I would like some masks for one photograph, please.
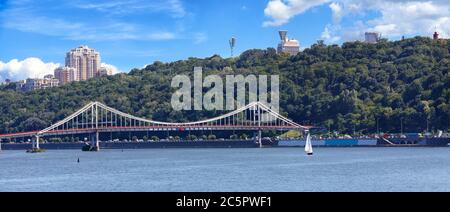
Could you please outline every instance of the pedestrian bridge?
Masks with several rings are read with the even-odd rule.
[[[0,139],[33,137],[38,141],[40,137],[85,134],[94,134],[98,143],[98,134],[108,132],[131,132],[154,131],[227,131],[231,130],[236,131],[259,131],[260,135],[262,130],[297,130],[308,131],[311,127],[300,125],[274,111],[269,107],[260,102],[251,103],[246,106],[224,115],[218,117],[196,122],[181,123],[161,122],[137,117],[120,111],[98,102],[91,102],[71,115],[45,129],[38,131],[14,133],[0,135]],[[38,148],[38,142],[36,143]]]

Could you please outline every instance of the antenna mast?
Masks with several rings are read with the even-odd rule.
[[[236,43],[236,38],[234,37],[232,37],[229,41],[231,52],[231,57],[233,57],[234,50]]]

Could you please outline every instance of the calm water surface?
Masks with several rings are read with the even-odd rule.
[[[0,191],[450,191],[450,148],[328,148],[316,149],[316,155],[312,157],[305,156],[302,148],[271,148],[269,149],[164,149],[142,150],[105,150],[98,153],[86,153],[71,150],[51,151],[41,154],[27,154],[22,151],[0,151]],[[80,163],[76,162],[80,157]]]

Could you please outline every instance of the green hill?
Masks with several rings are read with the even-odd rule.
[[[348,133],[355,131],[365,133],[376,132],[377,119],[382,132],[399,132],[402,119],[405,131],[414,132],[422,132],[427,129],[427,123],[430,130],[448,130],[450,123],[450,40],[434,41],[428,38],[418,37],[396,42],[383,41],[375,45],[358,42],[345,43],[341,46],[316,44],[295,56],[277,55],[274,49],[245,51],[238,58],[224,59],[216,55],[210,58],[201,59],[195,58],[169,63],[156,62],[142,70],[136,69],[129,73],[82,82],[74,83],[63,87],[25,93],[15,92],[12,85],[0,88],[0,133],[40,129],[61,119],[91,101],[100,101],[110,106],[134,115],[164,121],[179,121],[198,120],[218,115],[224,112],[209,111],[197,112],[175,112],[170,105],[170,100],[173,93],[170,83],[174,75],[191,73],[194,66],[204,66],[204,75],[215,74],[279,74],[281,83],[281,105],[282,113],[299,123],[312,124]]]

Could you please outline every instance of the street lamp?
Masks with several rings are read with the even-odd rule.
[[[403,126],[403,118],[401,118],[401,134],[403,137],[404,132],[403,134],[404,131]]]
[[[377,117],[377,134],[380,135],[380,133],[379,120],[381,118]]]

